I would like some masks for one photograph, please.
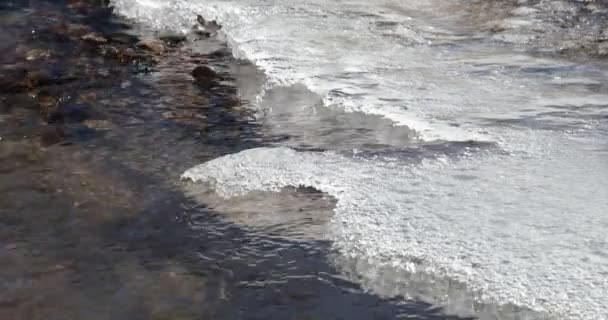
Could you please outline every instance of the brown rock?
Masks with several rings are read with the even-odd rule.
[[[51,81],[51,77],[49,73],[45,70],[37,70],[33,71],[29,71],[27,75],[22,84],[29,89],[32,89],[41,86],[49,84]]]
[[[56,111],[58,103],[58,99],[49,95],[42,94],[38,94],[38,102],[40,110],[40,112],[43,116],[44,118],[48,118],[50,114],[51,114]]]
[[[47,49],[33,49],[28,51],[27,51],[25,55],[25,59],[28,61],[32,61],[37,60],[46,59],[50,57],[50,51]]]
[[[87,33],[81,37],[81,39],[91,43],[102,44],[106,43],[109,41],[107,39],[100,35],[95,33]]]
[[[68,23],[66,25],[69,35],[76,37],[82,36],[86,34],[91,32],[91,28],[89,26],[81,24],[73,23]]]
[[[223,101],[223,106],[231,108],[232,107],[238,107],[242,105],[240,98],[235,96],[228,96],[230,97],[226,97]]]
[[[197,84],[207,88],[216,84],[216,80],[219,79],[219,75],[215,71],[210,68],[206,66],[198,66],[191,73],[195,80]]]
[[[162,41],[153,39],[148,39],[150,40],[143,40],[137,43],[136,46],[143,49],[150,51],[156,54],[160,54],[164,53],[165,49],[164,43]]]

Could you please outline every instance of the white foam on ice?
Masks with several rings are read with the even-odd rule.
[[[470,155],[460,159],[442,157],[415,165],[394,159],[386,161],[357,159],[330,153],[297,152],[286,148],[258,148],[222,157],[186,171],[182,178],[212,183],[218,194],[227,198],[255,190],[277,191],[286,186],[311,186],[329,194],[338,200],[327,236],[341,255],[368,266],[356,270],[362,282],[372,289],[404,281],[396,278],[384,279],[386,268],[392,269],[391,275],[425,274],[440,278],[445,277],[466,285],[469,292],[481,301],[498,305],[511,304],[554,315],[561,319],[604,319],[608,313],[605,299],[608,295],[608,241],[605,230],[608,226],[608,171],[605,165],[606,152],[577,154],[579,140],[564,137],[560,142],[565,149],[543,144],[545,137],[539,136],[532,144],[536,150],[516,155]],[[382,289],[397,294],[408,294],[406,286],[402,288]],[[446,295],[451,288],[435,288]],[[450,299],[439,294],[440,300]],[[571,147],[572,153],[562,151]]]

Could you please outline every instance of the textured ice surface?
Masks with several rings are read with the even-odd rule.
[[[339,2],[318,0],[298,1],[271,1],[249,0],[215,1],[183,0],[179,1],[149,0],[112,0],[118,12],[159,29],[169,28],[187,31],[195,22],[195,15],[201,13],[208,19],[217,19],[223,26],[223,31],[236,56],[247,59],[263,70],[269,78],[269,86],[288,86],[294,84],[303,84],[323,98],[324,103],[327,107],[382,116],[416,130],[420,138],[427,140],[486,140],[494,138],[469,122],[496,110],[517,116],[523,101],[532,103],[537,109],[531,113],[542,112],[546,104],[545,97],[559,97],[568,94],[560,88],[549,88],[538,85],[550,80],[554,72],[580,72],[567,62],[549,61],[523,55],[506,54],[495,42],[471,41],[478,38],[478,29],[460,27],[461,21],[455,18],[445,22],[437,17],[450,16],[438,13],[448,9],[436,1],[371,1],[352,0]],[[523,67],[541,71],[537,79],[530,79],[521,73]],[[603,77],[598,73],[592,77]]]
[[[595,82],[603,82],[607,74],[566,62],[516,54],[487,35],[488,21],[497,20],[515,31],[503,37],[517,36],[521,24],[555,19],[572,14],[564,8],[572,1],[563,1],[562,5],[553,4],[561,1],[546,1],[526,7],[527,0],[518,5],[512,1],[478,1],[473,3],[457,1],[405,1],[383,0],[374,1],[354,0],[338,1],[316,0],[297,1],[293,0],[208,0],[111,0],[118,12],[159,29],[175,29],[187,32],[195,22],[195,14],[202,14],[208,19],[217,19],[223,26],[223,31],[236,56],[249,60],[264,71],[268,77],[270,86],[304,85],[322,97],[327,107],[382,116],[415,130],[423,140],[496,140],[496,136],[470,123],[499,111],[503,117],[533,116],[549,111],[547,107],[551,100],[567,97],[581,104],[586,102],[585,92],[573,92],[551,82],[554,77],[568,77],[582,73]],[[533,44],[540,41],[536,36],[544,34],[543,30],[554,30],[549,22],[530,27]],[[608,102],[608,96],[595,91],[596,97]],[[583,30],[584,25],[566,30]]]
[[[252,190],[278,191],[285,186],[310,186],[326,192],[338,200],[327,238],[333,241],[340,254],[368,265],[367,269],[357,270],[365,283],[373,289],[378,283],[400,282],[398,279],[386,279],[378,270],[392,269],[392,274],[421,272],[439,277],[445,276],[466,284],[470,291],[480,292],[478,298],[485,302],[500,304],[510,303],[542,312],[558,315],[558,319],[605,319],[608,313],[605,301],[608,296],[608,244],[606,234],[608,226],[608,176],[605,166],[606,152],[584,157],[577,155],[577,142],[565,137],[561,142],[575,151],[567,154],[547,148],[535,154],[515,155],[471,155],[458,159],[440,158],[413,165],[397,160],[385,161],[350,158],[330,153],[301,153],[286,148],[254,149],[223,157],[191,169],[183,174],[183,178],[211,182],[219,194],[225,197],[244,194]]]

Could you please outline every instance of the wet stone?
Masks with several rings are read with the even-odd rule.
[[[52,113],[55,112],[58,104],[58,99],[55,97],[51,96],[47,94],[39,94],[38,97],[38,101],[41,114],[46,117]]]
[[[163,42],[159,40],[150,39],[148,40],[143,40],[137,43],[136,46],[143,49],[147,50],[156,54],[161,54],[165,51],[165,47]]]
[[[36,71],[32,71],[28,72],[27,77],[23,80],[22,84],[26,87],[30,89],[36,88],[36,87],[45,85],[50,84],[52,80],[51,76],[49,72],[45,70],[34,70]]]
[[[242,105],[240,98],[235,96],[229,96],[231,97],[226,97],[223,101],[223,106],[231,108],[232,107],[238,107]]]
[[[66,26],[68,34],[72,36],[77,37],[82,36],[90,32],[91,32],[91,28],[89,26],[81,24],[75,23],[68,23],[64,26]]]
[[[210,87],[216,84],[216,80],[219,79],[219,75],[215,71],[210,68],[206,66],[198,66],[190,73],[194,78],[197,84],[203,87]]]
[[[89,33],[82,36],[81,39],[91,43],[101,44],[109,42],[108,41],[108,40],[102,36],[98,34],[94,33]]]
[[[27,61],[31,61],[45,59],[49,58],[51,54],[49,49],[33,49],[31,50],[30,50],[26,53],[25,58]]]

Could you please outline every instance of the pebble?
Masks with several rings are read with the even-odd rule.
[[[26,53],[25,57],[27,61],[31,61],[49,58],[50,56],[50,50],[46,49],[33,49],[31,50],[30,50]]]
[[[81,39],[89,42],[94,43],[101,44],[106,43],[109,41],[107,39],[100,35],[95,33],[89,33],[82,36]]]
[[[162,41],[153,39],[149,39],[147,40],[143,40],[137,43],[136,46],[143,49],[150,51],[156,54],[160,54],[164,53],[165,49],[164,43]]]

